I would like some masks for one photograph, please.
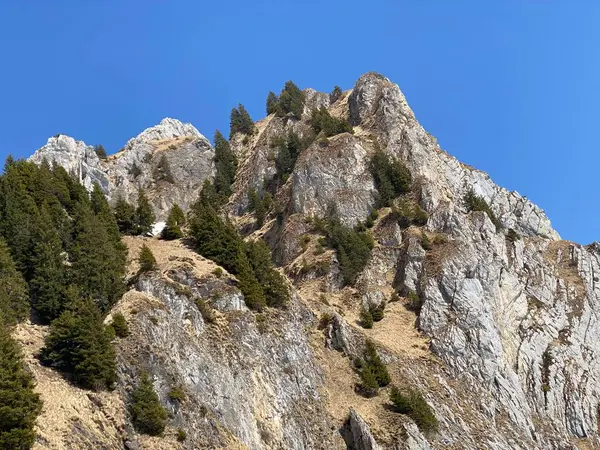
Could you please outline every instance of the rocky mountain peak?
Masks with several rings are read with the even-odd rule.
[[[184,137],[206,139],[191,123],[184,123],[176,119],[170,118],[163,118],[158,125],[147,128],[135,137],[129,140],[125,146],[125,150],[130,149],[139,144],[146,143],[153,141],[172,139]]]

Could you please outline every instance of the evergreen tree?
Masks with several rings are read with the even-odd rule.
[[[335,118],[331,116],[326,108],[322,107],[321,108],[314,110],[311,117],[311,125],[314,131],[318,134],[322,132],[325,137],[329,137],[346,132],[353,133],[352,128],[346,119]]]
[[[124,316],[121,312],[116,312],[113,316],[111,324],[114,330],[117,337],[124,338],[129,335],[129,329],[128,324]]]
[[[41,411],[42,403],[38,395],[34,391],[34,381],[30,373],[25,369],[22,356],[18,344],[11,338],[10,329],[0,318],[0,449],[28,449],[33,446],[35,439],[35,420]]]
[[[176,204],[172,206],[167,219],[166,225],[162,232],[162,238],[168,240],[179,239],[183,237],[183,232],[181,228],[185,223],[186,218],[184,213],[180,207]]]
[[[8,248],[4,240],[0,239],[0,326],[5,327],[13,324],[25,318],[29,311],[27,285],[21,274],[17,270],[11,256]]]
[[[232,192],[232,185],[234,181],[237,168],[237,159],[235,155],[232,151],[229,143],[217,129],[214,136],[215,148],[215,161],[216,171],[214,183],[214,187],[220,198],[220,203],[224,203],[228,199]]]
[[[246,252],[256,278],[263,290],[266,298],[266,305],[273,307],[280,307],[285,305],[290,299],[290,293],[285,279],[279,272],[275,270],[271,262],[271,257],[269,249],[264,241],[259,240],[246,243]]]
[[[238,281],[238,286],[244,297],[245,302],[248,307],[255,310],[260,311],[266,306],[266,299],[263,288],[256,278],[251,265],[247,257],[244,252],[240,251],[237,256],[235,266],[236,264],[236,274]]]
[[[94,146],[94,150],[99,159],[103,160],[106,159],[107,159],[107,154],[102,144]]]
[[[256,132],[256,128],[249,114],[242,104],[238,104],[238,108],[233,108],[231,112],[230,119],[230,139],[235,133],[240,133],[248,135],[252,135]]]
[[[45,208],[42,209],[40,226],[36,234],[32,257],[32,272],[29,284],[31,296],[31,304],[39,319],[45,323],[49,323],[60,315],[64,308],[64,295],[67,284],[68,270],[62,242],[56,230],[49,221],[49,216]]]
[[[338,86],[336,85],[333,90],[330,94],[330,103],[332,104],[336,102],[343,94],[343,93],[342,89]]]
[[[277,112],[278,104],[278,100],[279,102],[277,95],[270,91],[267,97],[266,104],[266,109],[267,115],[269,115]]]
[[[116,203],[114,213],[118,228],[121,233],[128,235],[136,234],[137,230],[136,223],[136,214],[135,207],[127,202],[120,196],[119,196]]]
[[[152,231],[152,226],[156,219],[149,201],[146,195],[144,190],[140,189],[138,195],[138,202],[135,216],[136,220],[137,230],[137,234],[141,234],[141,235],[149,233]]]
[[[291,114],[293,118],[300,119],[304,108],[305,97],[303,92],[291,81],[287,81],[279,97],[277,112],[277,115],[281,117]]]
[[[133,424],[138,432],[154,436],[162,434],[166,426],[168,416],[166,411],[161,404],[159,398],[154,389],[151,381],[146,373],[143,373],[140,378],[140,382],[134,390],[132,394],[132,402],[130,408]]]
[[[379,356],[375,346],[371,340],[367,340],[365,343],[365,362],[370,368],[374,375],[377,382],[380,387],[385,387],[392,381],[386,367]]]
[[[87,205],[80,205],[74,217],[76,227],[74,240],[69,252],[71,263],[71,281],[81,287],[83,296],[93,298],[102,311],[106,311],[118,298],[123,292],[124,287],[123,280],[125,273],[126,249],[120,244],[111,239],[109,232],[101,221]]]
[[[390,206],[392,200],[402,194],[409,192],[411,187],[412,179],[411,175],[407,167],[397,160],[393,160],[386,154],[382,150],[378,149],[372,157],[370,168],[379,196],[378,206],[383,207]]]
[[[91,207],[93,212],[103,224],[113,241],[120,242],[119,227],[115,216],[112,211],[104,193],[98,183],[94,183],[94,184],[90,199]]]
[[[140,273],[143,273],[155,270],[157,266],[157,262],[152,252],[149,247],[144,244],[141,248],[139,253],[138,260],[140,267]]]
[[[74,382],[86,388],[96,389],[111,388],[116,381],[116,373],[115,352],[110,341],[110,337],[105,330],[100,312],[92,300],[75,300],[70,304],[68,309],[52,322],[49,335],[45,338],[45,345],[41,352],[42,361],[62,371],[70,374]]]

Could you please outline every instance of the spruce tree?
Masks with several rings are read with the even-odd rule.
[[[89,207],[84,204],[78,208],[75,217],[76,230],[74,240],[69,252],[71,263],[71,281],[81,287],[84,296],[93,298],[101,311],[106,311],[118,298],[123,292],[124,287],[123,280],[125,273],[126,250],[120,243],[116,243],[112,240],[109,232],[100,219],[95,215]]]
[[[285,305],[290,300],[290,293],[284,277],[277,271],[274,268],[271,261],[271,257],[269,249],[265,242],[261,240],[246,242],[246,251],[254,273],[257,280],[263,289],[267,306],[280,307]]]
[[[134,390],[132,394],[132,402],[130,406],[130,410],[134,427],[138,432],[154,436],[157,436],[163,433],[167,423],[168,414],[161,404],[159,398],[154,389],[151,381],[146,373],[143,373],[140,378],[140,382]]]
[[[232,192],[232,185],[234,181],[237,168],[237,159],[235,155],[232,151],[229,143],[217,129],[214,136],[215,150],[215,161],[216,171],[214,183],[214,186],[220,198],[220,202],[223,203],[228,199]]]
[[[238,108],[233,108],[231,112],[230,119],[230,139],[235,133],[240,133],[248,135],[252,135],[256,132],[256,128],[249,114],[242,104],[238,104]]]
[[[186,219],[185,214],[181,208],[176,204],[171,207],[171,209],[168,216],[165,227],[162,232],[162,238],[168,240],[179,239],[183,237],[183,232],[181,228],[185,225],[185,221]]]
[[[93,189],[90,198],[91,207],[93,212],[103,224],[106,229],[114,241],[120,241],[119,228],[116,218],[112,211],[104,193],[98,183],[94,183]]]
[[[287,81],[279,97],[277,112],[277,115],[282,117],[288,114],[297,119],[301,118],[303,112],[305,99],[304,93],[291,81]]]
[[[32,271],[29,283],[32,306],[37,315],[38,319],[45,323],[49,323],[60,315],[64,308],[64,300],[65,290],[68,283],[68,271],[62,242],[56,230],[49,221],[49,216],[44,207],[42,209],[40,226],[36,234],[32,257]]]
[[[148,272],[154,270],[157,266],[157,262],[152,252],[149,247],[144,244],[141,248],[139,253],[138,260],[140,267],[140,273]]]
[[[267,97],[266,104],[266,109],[267,115],[269,115],[277,112],[278,104],[278,99],[277,95],[270,91]]]
[[[119,231],[123,234],[129,235],[136,234],[137,232],[135,213],[135,207],[127,202],[120,196],[119,196],[116,203],[114,211],[115,218]]]
[[[152,230],[152,226],[156,219],[149,201],[146,195],[144,190],[140,189],[138,195],[138,202],[135,216],[136,218],[137,234],[141,235],[150,233]]]
[[[42,403],[38,395],[34,391],[34,381],[30,373],[25,369],[21,352],[17,343],[11,338],[9,326],[0,319],[0,449],[28,449],[33,446],[35,439],[35,420],[41,411]]]
[[[27,285],[20,272],[17,270],[8,248],[4,240],[0,238],[0,326],[3,317],[4,319],[4,326],[11,325],[25,318],[29,312],[28,297],[28,290]]]
[[[94,152],[95,152],[99,159],[103,160],[107,158],[107,154],[103,146],[104,145],[96,145],[94,148]]]
[[[96,389],[111,388],[116,381],[116,372],[115,353],[110,337],[105,330],[100,312],[91,299],[79,299],[70,303],[69,308],[52,322],[49,335],[45,338],[45,345],[40,354],[42,361],[61,371],[69,373],[75,383],[85,388]]]

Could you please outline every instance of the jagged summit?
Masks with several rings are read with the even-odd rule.
[[[138,144],[145,143],[150,141],[171,139],[183,137],[199,138],[206,139],[191,123],[183,123],[177,119],[169,118],[163,118],[158,125],[147,128],[135,137],[128,141],[124,148],[126,150],[131,148]]]

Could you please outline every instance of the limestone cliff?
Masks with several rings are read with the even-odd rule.
[[[70,414],[86,416],[99,409],[106,430],[105,448],[119,448],[114,442],[126,442],[129,448],[376,449],[483,448],[503,449],[598,448],[598,407],[600,400],[600,286],[600,246],[563,242],[542,210],[520,195],[497,186],[488,175],[459,162],[440,148],[436,140],[421,127],[397,85],[377,73],[363,74],[354,87],[332,102],[329,95],[306,89],[303,118],[269,116],[258,122],[256,135],[232,137],[231,144],[240,161],[233,192],[225,211],[242,231],[263,237],[272,247],[274,258],[293,282],[294,294],[289,307],[256,315],[247,310],[232,277],[213,275],[214,264],[189,251],[184,244],[140,238],[126,239],[132,257],[144,239],[159,258],[159,271],[138,278],[114,309],[127,315],[133,334],[119,342],[119,387],[113,403],[91,399]],[[191,126],[167,119],[128,142],[123,151],[101,162],[92,148],[65,136],[54,137],[31,158],[39,163],[44,157],[76,173],[88,187],[97,180],[110,198],[132,196],[140,188],[147,189],[161,218],[174,201],[187,208],[214,170],[212,146]],[[389,208],[382,208],[371,230],[375,243],[371,258],[353,287],[341,288],[335,252],[318,248],[319,231],[312,218],[335,214],[349,227],[365,221],[376,205],[377,191],[368,164],[377,148],[405,163],[413,175],[413,191],[406,197],[428,213],[427,225],[400,228]],[[440,421],[438,433],[424,435],[409,417],[390,411],[387,387],[375,398],[364,398],[354,390],[358,379],[351,360],[362,355],[366,337],[375,341],[396,385],[420,390]],[[300,154],[292,173],[275,188],[273,205],[262,228],[252,231],[252,215],[247,212],[249,189],[264,191],[275,174],[276,139],[292,130],[301,137],[309,136],[311,110],[326,106],[333,117],[348,117],[354,131],[314,142]],[[169,432],[163,439],[138,437],[129,424],[124,405],[141,369],[150,372],[159,396],[171,413]],[[357,325],[360,307],[388,302],[383,320],[367,331]],[[485,200],[499,221],[496,225],[484,211],[469,212],[463,199],[470,190]],[[215,311],[215,323],[207,323],[194,303],[197,298],[205,299]],[[174,182],[155,179],[163,155],[168,159]],[[186,391],[186,401],[172,401],[167,394],[174,385]],[[74,435],[95,435],[95,424],[83,421]],[[72,448],[78,441],[67,433],[54,448]],[[421,304],[418,316],[408,308],[410,295],[417,295]],[[41,436],[50,435],[48,411],[39,424]],[[174,429],[187,429],[188,441],[176,443]],[[71,417],[60,430],[74,429],[75,423]],[[21,332],[25,345],[27,333],[43,333],[37,329]]]

